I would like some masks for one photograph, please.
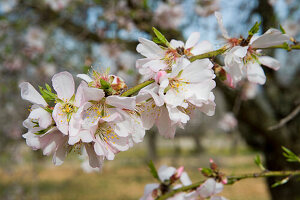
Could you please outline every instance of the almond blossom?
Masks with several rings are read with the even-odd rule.
[[[49,155],[53,153],[53,163],[56,165],[61,165],[66,155],[67,149],[67,138],[58,130],[54,127],[54,123],[50,113],[46,109],[48,105],[41,95],[34,89],[32,85],[26,82],[20,84],[21,91],[21,95],[22,99],[27,100],[32,103],[31,111],[27,119],[23,122],[23,126],[28,129],[27,133],[22,136],[26,139],[27,145],[31,147],[35,150],[42,149],[44,155]]]
[[[253,36],[249,42],[249,44],[244,45],[245,39],[230,38],[227,31],[224,27],[222,21],[222,17],[220,13],[216,12],[215,14],[223,36],[228,42],[229,50],[225,55],[225,66],[224,68],[226,72],[230,74],[232,81],[233,86],[236,86],[238,82],[245,78],[247,78],[249,82],[260,84],[264,84],[266,80],[266,77],[262,68],[261,69],[261,64],[277,71],[280,67],[280,63],[275,59],[271,57],[267,56],[263,56],[258,49],[267,48],[275,45],[279,45],[289,41],[289,36],[276,29],[271,28],[267,32],[260,36]]]
[[[198,60],[191,63],[186,59],[181,59],[177,64],[173,65],[172,72],[166,73],[159,78],[159,85],[156,83],[142,89],[138,96],[138,102],[144,111],[140,114],[146,129],[150,129],[155,123],[158,128],[160,134],[168,138],[174,138],[176,127],[178,126],[182,128],[190,120],[190,116],[196,107],[206,114],[212,116],[215,110],[214,95],[211,91],[215,86],[215,82],[213,80],[215,77],[214,73],[212,69],[213,64],[207,59]]]
[[[223,184],[221,183],[216,182],[213,178],[210,178],[208,179],[196,189],[196,191],[186,194],[185,197],[186,200],[192,200],[197,199],[204,200],[210,198],[210,200],[225,200],[227,199],[221,196],[216,196],[216,194],[220,193],[223,189]]]
[[[233,113],[231,113],[229,112],[225,114],[219,122],[218,124],[221,129],[226,132],[232,131],[236,128],[238,123],[236,118],[234,117]]]
[[[139,70],[139,73],[143,75],[143,79],[148,80],[146,79],[154,78],[159,71],[164,70],[170,70],[173,64],[177,62],[179,58],[185,56],[189,57],[195,55],[201,54],[212,50],[212,45],[207,41],[199,42],[200,37],[200,33],[196,32],[193,32],[185,43],[177,40],[171,40],[168,48],[160,46],[153,42],[144,38],[139,38],[139,44],[136,49],[139,53],[147,58],[139,59],[136,62],[136,66]]]
[[[87,81],[89,86],[82,87],[83,91],[90,100],[84,103],[78,110],[71,121],[69,144],[73,145],[77,143],[88,143],[93,146],[93,151],[95,152],[95,156],[104,159],[113,160],[116,154],[121,151],[126,151],[135,143],[142,142],[145,132],[140,119],[135,110],[135,97],[123,97],[116,95],[107,96],[107,93],[119,93],[125,87],[124,84],[119,77],[115,76],[100,75],[99,73],[95,73],[93,78],[83,74],[77,75]],[[101,80],[103,80],[110,84],[111,88],[102,90],[103,86]]]
[[[181,167],[177,169],[173,167],[169,167],[165,165],[164,165],[159,168],[158,173],[159,180],[163,183],[172,183],[179,179],[181,182],[181,184],[177,184],[172,188],[175,189],[192,184],[192,183],[187,173],[183,171],[184,167]],[[156,183],[151,183],[153,184],[147,184],[145,187],[144,193],[143,197],[140,198],[140,200],[153,200],[158,196],[161,191],[160,184]],[[168,198],[168,200],[179,200],[184,199],[183,193],[179,193],[174,196],[175,197]]]

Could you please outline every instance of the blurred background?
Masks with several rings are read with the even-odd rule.
[[[21,135],[27,131],[21,126],[28,114],[29,103],[21,100],[18,85],[23,81],[28,81],[36,87],[45,83],[51,84],[51,78],[55,73],[66,70],[74,74],[88,72],[91,66],[96,70],[104,71],[109,67],[111,72],[120,76],[131,86],[137,83],[140,78],[135,68],[135,60],[142,57],[135,52],[138,37],[152,38],[152,25],[160,30],[167,38],[185,40],[194,31],[201,32],[201,40],[209,40],[217,49],[224,44],[214,15],[214,11],[221,11],[225,26],[232,37],[247,36],[247,32],[256,21],[262,21],[261,33],[272,27],[278,28],[280,23],[289,35],[299,39],[300,15],[300,2],[296,0],[202,0],[112,0],[108,1],[100,0],[0,0],[0,199],[53,199],[57,200],[80,199],[137,199],[142,196],[146,183],[156,182],[151,176],[146,164],[151,158],[157,167],[164,164],[176,167],[183,165],[193,181],[203,178],[198,171],[198,167],[207,167],[212,157],[227,175],[259,171],[253,161],[256,154],[261,155],[268,170],[299,169],[299,165],[287,163],[282,155],[281,146],[286,146],[296,153],[300,154],[300,114],[281,127],[269,131],[269,127],[276,124],[300,105],[300,57],[297,51],[274,50],[266,53],[277,58],[281,63],[281,69],[276,72],[264,68],[268,80],[263,87],[244,82],[235,91],[226,87],[217,80],[217,87],[214,91],[217,105],[215,117],[208,117],[198,113],[184,130],[178,130],[175,140],[166,140],[156,133],[155,129],[149,131],[142,143],[125,152],[118,154],[114,161],[106,161],[102,173],[97,173],[87,167],[82,157],[74,153],[70,155],[62,166],[56,167],[51,163],[51,157],[44,157],[40,151],[32,151],[25,143]],[[232,186],[226,186],[222,195],[232,200],[239,199],[248,200],[287,199],[292,200],[300,199],[300,183],[293,179],[285,185],[274,188],[269,187],[277,180],[272,178],[266,179],[245,180]]]

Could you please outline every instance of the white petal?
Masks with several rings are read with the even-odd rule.
[[[207,198],[215,194],[216,194],[216,184],[217,184],[215,180],[212,178],[210,178],[206,180],[197,190],[198,193],[201,197],[206,198]]]
[[[176,168],[172,167],[168,167],[165,165],[163,165],[159,168],[158,173],[159,178],[163,183],[163,181],[168,180],[169,180],[172,175],[175,174],[176,170]]]
[[[282,34],[281,31],[280,31],[276,29],[269,29],[267,32],[262,35],[252,42],[251,46],[254,48],[265,48],[276,45],[279,45],[289,41],[289,36],[285,34]]]
[[[29,115],[28,118],[33,119],[38,119],[39,127],[43,128],[44,129],[48,128],[48,126],[50,126],[52,122],[52,118],[50,113],[44,110],[43,108],[39,107],[40,108],[33,109]]]
[[[198,32],[193,32],[189,37],[187,41],[186,40],[185,49],[188,49],[195,46],[198,42],[200,38],[200,33]]]
[[[176,125],[172,125],[167,108],[163,106],[159,108],[161,109],[160,114],[160,115],[157,121],[156,120],[156,125],[158,129],[160,134],[165,137],[168,138],[174,138],[175,133],[176,129]]]
[[[250,82],[261,84],[261,85],[265,83],[266,79],[266,77],[262,68],[257,62],[252,62],[246,65],[247,69],[247,77]]]
[[[262,62],[260,63],[272,69],[277,70],[280,68],[280,62],[277,60],[271,57],[267,56],[263,56],[259,57],[259,62]]]
[[[150,68],[152,71],[157,72],[166,68],[167,66],[164,62],[163,60],[152,60],[143,65],[143,68]]]
[[[205,40],[206,41],[202,41],[200,42],[195,46],[191,49],[191,53],[194,55],[197,55],[209,52],[209,51],[213,51],[213,46],[210,42]]]
[[[227,31],[224,27],[223,23],[223,19],[221,13],[219,12],[215,12],[215,16],[216,16],[219,27],[221,30],[222,34],[225,39],[230,39],[230,38]]]
[[[22,99],[26,100],[34,104],[38,104],[43,106],[46,107],[47,105],[46,101],[44,99],[34,88],[31,84],[27,82],[24,82],[19,85],[19,86],[21,89],[21,95]]]
[[[68,135],[69,124],[67,120],[67,115],[60,110],[62,109],[59,109],[63,106],[59,103],[57,103],[54,108],[52,114],[52,116],[57,126],[57,127],[63,134]]]
[[[101,169],[103,165],[104,159],[104,157],[102,156],[97,156],[91,144],[85,144],[86,151],[89,157],[89,163],[91,167],[95,168],[97,167]]]
[[[118,108],[125,109],[134,110],[136,105],[135,98],[136,97],[122,97],[114,95],[112,96],[110,96],[106,98],[106,104],[108,104],[112,106],[114,106]]]
[[[54,89],[57,93],[58,98],[63,100],[65,101],[69,101],[74,94],[75,90],[75,84],[72,75],[68,72],[61,72],[59,73],[54,75],[52,79],[52,84]]]
[[[235,55],[241,58],[245,57],[247,53],[249,46],[241,47],[242,46],[237,46],[231,49],[233,50],[231,52]]]
[[[77,77],[82,79],[88,83],[93,81],[93,79],[89,76],[86,74],[78,74]]]
[[[187,173],[185,172],[184,171],[180,177],[180,180],[184,186],[191,185],[192,183],[192,182],[189,177]]]
[[[89,87],[82,82],[79,86],[76,93],[75,98],[75,106],[79,107],[85,103],[92,100],[93,101],[100,101],[105,95],[105,94],[102,89],[94,88]]]
[[[200,59],[202,60],[197,60],[188,65],[183,71],[180,77],[186,81],[191,83],[194,82],[199,82],[206,81],[215,77],[214,73],[212,69],[213,65],[209,60],[210,59]]]
[[[174,40],[173,38],[170,42],[171,47],[175,49],[177,49],[179,47],[184,47],[184,43],[182,41]]]
[[[182,123],[187,123],[190,119],[190,117],[186,114],[178,110],[177,107],[173,107],[167,106],[168,112],[169,112],[169,116],[171,120],[171,124]]]
[[[54,165],[58,165],[57,166],[62,164],[63,163],[66,156],[67,155],[67,151],[63,144],[62,144],[58,146],[53,156],[53,161]]]
[[[164,50],[160,48],[157,44],[152,41],[148,40],[144,38],[140,38],[138,39],[140,43],[140,45],[139,43],[136,49],[137,51],[138,52],[144,56],[148,58],[155,59],[159,59],[163,58],[164,54]]]

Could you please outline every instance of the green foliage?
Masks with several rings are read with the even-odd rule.
[[[286,34],[286,32],[282,26],[280,24],[280,31],[284,34]]]
[[[261,23],[262,22],[256,22],[253,26],[248,33],[248,35],[252,36],[258,32],[259,31],[259,27]]]
[[[170,46],[169,42],[167,40],[164,35],[160,32],[154,27],[152,27],[152,29],[156,36],[157,37],[153,38],[153,41],[158,44],[162,44],[168,47]]]
[[[45,84],[46,89],[45,89],[40,86],[39,87],[40,92],[43,98],[44,98],[47,103],[51,102],[55,100],[57,96],[56,94],[52,93],[51,87],[47,84]]]
[[[148,166],[153,177],[159,181],[160,181],[157,170],[156,169],[151,159],[148,164]]]
[[[42,135],[48,132],[52,127],[53,126],[49,126],[48,128],[41,130],[33,134],[38,135]]]
[[[286,157],[288,162],[300,162],[300,158],[294,153],[290,150],[283,146],[282,147],[282,148],[284,152],[283,151],[283,156]]]
[[[201,173],[205,176],[209,177],[213,175],[214,172],[213,171],[211,168],[202,168],[201,171]]]
[[[255,164],[262,170],[265,171],[266,170],[261,161],[261,159],[259,155],[256,155],[254,159]]]

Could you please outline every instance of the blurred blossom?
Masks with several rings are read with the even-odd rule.
[[[46,3],[52,10],[57,11],[61,10],[67,6],[71,0],[45,0]]]
[[[220,4],[219,0],[202,0],[198,2],[196,7],[195,8],[196,13],[200,16],[205,17],[206,17],[213,14],[214,12],[219,10],[220,8]]]
[[[300,21],[296,22],[288,19],[289,20],[287,20],[283,23],[283,27],[288,35],[292,37],[298,36],[296,35],[299,33],[300,29]]]
[[[154,22],[160,26],[161,27],[167,29],[176,29],[181,23],[182,19],[184,15],[183,8],[180,4],[177,5],[173,3],[165,4],[167,3],[161,3],[155,11],[154,14]]]
[[[233,131],[236,127],[238,123],[236,118],[234,117],[233,113],[228,112],[228,114],[227,112],[219,122],[218,124],[221,129],[226,132],[228,132]]]
[[[54,64],[50,63],[43,63],[41,69],[44,75],[48,76],[49,77],[53,76],[56,72],[56,68],[57,68]]]
[[[44,51],[45,41],[47,36],[45,32],[41,29],[37,27],[31,27],[29,28],[28,28],[27,32],[24,38],[27,46],[29,49],[30,50],[37,53],[40,53]]]
[[[254,99],[256,96],[259,88],[257,87],[259,87],[258,84],[253,83],[249,82],[246,82],[244,85],[244,87],[242,93],[242,99],[245,100]]]
[[[23,68],[24,65],[23,64],[21,57],[16,56],[15,58],[11,58],[7,60],[5,60],[3,64],[5,68],[9,70],[10,71],[17,71]]]
[[[15,6],[17,5],[18,1],[16,0],[2,0],[0,3],[0,14],[1,12],[6,13],[12,11]]]
[[[84,149],[81,155],[80,154],[80,158],[82,161],[81,166],[82,170],[86,173],[99,172],[99,169],[98,168],[94,168],[90,166],[89,162],[89,158],[87,153],[85,149]]]
[[[22,134],[22,132],[20,128],[21,127],[16,127],[14,124],[14,126],[10,128],[8,132],[5,132],[9,138],[16,140],[20,139]]]

